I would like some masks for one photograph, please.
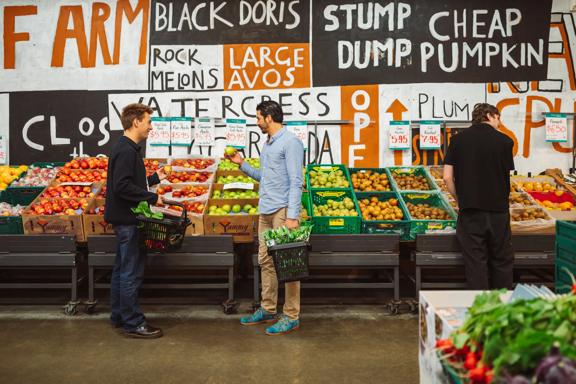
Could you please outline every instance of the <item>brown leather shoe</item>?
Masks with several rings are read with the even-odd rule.
[[[124,331],[124,335],[127,337],[132,338],[151,339],[158,338],[163,336],[163,332],[160,328],[156,328],[146,324],[138,326],[134,331]]]

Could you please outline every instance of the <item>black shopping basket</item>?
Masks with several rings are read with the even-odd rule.
[[[187,226],[190,224],[185,207],[181,203],[175,202],[164,202],[168,204],[182,207],[181,216],[173,216],[165,214],[163,219],[150,218],[143,215],[137,215],[137,219],[139,223],[141,245],[150,250],[163,252],[172,251],[180,248],[182,244]]]
[[[291,243],[276,245],[268,247],[268,253],[273,259],[273,260],[278,282],[287,282],[303,280],[309,276],[308,249],[308,242],[294,242],[296,243]]]

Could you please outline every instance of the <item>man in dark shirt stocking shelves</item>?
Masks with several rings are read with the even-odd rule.
[[[162,336],[162,330],[151,326],[147,323],[138,303],[138,295],[143,279],[146,260],[146,250],[140,244],[136,217],[130,208],[135,208],[141,201],[146,201],[150,204],[162,204],[161,196],[148,191],[148,187],[158,183],[167,176],[162,169],[147,178],[139,143],[145,140],[152,128],[150,116],[154,111],[144,104],[130,104],[123,109],[121,116],[124,133],[113,149],[109,159],[105,213],[105,221],[113,225],[117,241],[117,250],[111,282],[111,324],[116,328],[123,328],[125,336],[137,338],[157,338]]]
[[[463,252],[468,288],[476,290],[483,290],[505,288],[510,289],[513,285],[513,251],[511,243],[511,234],[509,204],[510,182],[510,171],[514,169],[513,154],[513,141],[506,135],[498,131],[500,120],[500,111],[490,104],[483,103],[476,105],[472,113],[472,125],[459,134],[453,137],[446,154],[443,178],[450,193],[456,198],[459,208],[456,235]]]

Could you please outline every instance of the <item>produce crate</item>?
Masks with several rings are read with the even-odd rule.
[[[86,237],[90,236],[107,235],[114,234],[113,226],[105,221],[103,214],[96,214],[84,213],[82,215],[84,231]],[[86,210],[89,212],[91,208],[102,208],[105,204],[105,199],[94,199],[88,206]]]
[[[66,234],[75,235],[77,241],[82,242],[86,239],[83,228],[83,221],[81,215],[35,215],[28,213],[23,213],[22,218],[23,229],[25,234],[35,235],[40,234]]]
[[[246,186],[248,188],[234,188],[234,184],[213,184],[212,187],[211,194],[210,198],[214,198],[213,196],[215,191],[219,191],[221,194],[224,190],[239,191],[243,191],[241,190],[249,191],[253,191],[258,192],[259,190],[259,184],[257,183],[247,183]]]
[[[311,220],[311,208],[309,192],[303,192],[301,196],[301,201],[302,207],[301,209],[305,211],[305,216],[302,212],[300,216],[302,222]]]
[[[208,214],[208,208],[212,205],[219,207],[226,205],[232,206],[236,204],[243,206],[250,204],[255,207],[258,205],[258,199],[209,199],[204,216],[204,233],[207,235],[215,235],[224,234],[233,235],[234,241],[238,243],[242,243],[253,242],[254,237],[257,233],[259,216],[258,214],[240,214],[218,215],[212,215]]]
[[[416,234],[440,232],[448,232],[456,229],[456,213],[440,194],[436,192],[425,193],[421,192],[402,192],[400,195],[408,213],[410,220],[410,239],[415,239]],[[438,220],[434,219],[430,220],[425,220],[413,218],[408,211],[407,203],[410,203],[417,204],[428,204],[433,207],[443,208],[453,218],[450,220]]]
[[[391,176],[386,168],[351,168],[349,169],[350,179],[351,182],[350,187],[356,192],[384,192],[391,191],[393,190],[392,181],[391,182],[392,177]],[[388,182],[388,190],[384,190],[380,191],[376,190],[368,191],[363,191],[355,189],[352,183],[352,175],[357,172],[365,172],[367,171],[371,171],[374,173],[380,174],[384,174],[387,176]]]
[[[415,191],[420,192],[430,192],[438,190],[438,186],[436,184],[433,179],[424,167],[420,166],[410,167],[389,167],[388,170],[390,176],[394,191],[401,192]],[[424,176],[428,182],[429,190],[402,189],[399,186],[396,177],[401,175],[412,176]]]
[[[242,171],[238,170],[225,170],[227,171],[221,170],[217,170],[213,179],[215,184],[220,184],[224,185],[222,183],[218,183],[218,179],[221,177],[233,176],[234,177],[241,176],[246,177],[246,176],[250,177],[247,174]],[[250,183],[257,184],[259,184],[257,180],[251,179],[254,180]]]
[[[0,216],[0,234],[4,235],[11,234],[23,234],[22,220],[21,216]],[[11,203],[6,200],[6,196],[4,191],[0,191],[0,202]]]
[[[325,234],[343,234],[360,233],[361,223],[360,211],[358,205],[355,195],[351,189],[315,189],[309,190],[310,198],[310,208],[312,215],[313,228],[312,233]],[[358,216],[338,216],[334,217],[318,216],[314,216],[313,207],[314,204],[320,205],[324,204],[329,200],[342,201],[346,196],[353,200]]]
[[[369,220],[361,219],[361,233],[378,234],[399,234],[403,240],[409,239],[410,235],[410,223],[408,211],[405,206],[402,200],[396,192],[382,192],[378,193],[374,192],[357,192],[356,196],[359,206],[362,199],[370,199],[375,196],[380,201],[386,201],[392,198],[398,199],[398,205],[405,217],[401,220]]]
[[[352,189],[352,187],[350,175],[346,166],[342,164],[309,164],[306,168],[306,175],[305,179],[306,185],[306,189],[310,191],[312,189]],[[312,187],[310,183],[310,177],[309,175],[311,171],[319,173],[329,173],[335,170],[339,170],[343,172],[343,175],[348,183],[348,187],[341,188],[333,187],[322,187],[320,188],[316,187]]]
[[[576,221],[556,221],[556,291],[564,293],[568,291],[572,283],[571,278],[563,268],[564,266],[576,276]]]

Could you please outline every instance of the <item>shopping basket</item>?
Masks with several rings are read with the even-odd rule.
[[[296,242],[294,243],[287,243],[268,247],[268,253],[273,259],[273,260],[278,282],[287,282],[303,280],[309,276],[308,247],[308,242]]]
[[[180,248],[182,244],[187,226],[190,224],[185,207],[181,203],[172,201],[165,201],[166,204],[182,207],[181,216],[174,216],[164,213],[164,217],[161,219],[150,218],[140,214],[136,216],[139,223],[141,245],[150,250],[163,252],[172,251]]]

